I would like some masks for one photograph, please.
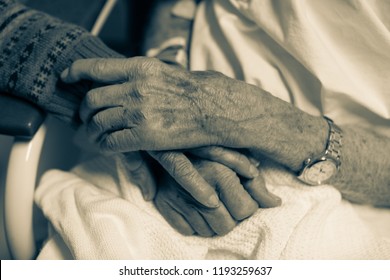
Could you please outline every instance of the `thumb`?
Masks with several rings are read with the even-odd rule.
[[[130,60],[121,58],[101,59],[103,58],[91,58],[89,59],[81,59],[76,61],[72,63],[70,67],[65,69],[61,74],[61,80],[66,83],[72,83],[77,82],[84,79],[104,83],[113,83],[122,81],[127,80],[129,71],[134,71],[138,65],[137,63],[130,63]]]

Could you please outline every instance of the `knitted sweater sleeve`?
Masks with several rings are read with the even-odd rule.
[[[60,73],[74,61],[82,58],[105,57],[123,57],[109,48],[98,38],[92,35],[84,29],[75,25],[64,22],[47,14],[31,9],[13,0],[0,0],[0,91],[29,100],[46,111],[65,121],[74,125],[79,123],[78,112],[78,107],[83,96],[88,89],[87,85],[82,83],[70,86],[62,84],[59,80]]]

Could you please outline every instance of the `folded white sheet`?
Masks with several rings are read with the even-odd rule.
[[[330,186],[310,187],[303,185],[286,171],[274,165],[262,164],[262,170],[267,182],[267,187],[283,199],[283,206],[271,209],[259,209],[254,215],[237,226],[232,232],[225,236],[212,238],[188,237],[183,236],[171,228],[150,202],[145,202],[138,188],[131,183],[131,178],[118,157],[97,158],[79,165],[71,172],[52,170],[45,174],[36,193],[36,201],[76,259],[390,259],[390,241],[375,234],[357,215],[350,203],[342,200],[339,192]],[[57,241],[51,240],[52,246]]]

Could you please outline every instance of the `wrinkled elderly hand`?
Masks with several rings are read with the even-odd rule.
[[[180,185],[196,200],[204,206],[213,208],[218,206],[219,200],[214,188],[210,186],[192,165],[185,155],[179,152],[171,152],[149,151],[148,153],[159,162]],[[231,168],[246,178],[254,178],[257,174],[257,170],[249,161],[246,157],[237,152],[221,147],[214,146],[194,149],[188,152],[209,160],[218,162]],[[132,172],[135,174],[134,182],[140,187],[143,192],[145,199],[149,200],[154,197],[155,187],[152,180],[145,180],[146,176],[141,174],[149,174],[151,173],[147,165],[141,162],[138,163],[133,159],[131,166],[140,166]],[[78,130],[84,135],[90,135],[94,136],[95,131],[90,129],[90,123],[87,122],[87,127],[83,126]],[[104,92],[97,87],[89,92],[92,93],[98,90],[102,94],[99,98],[110,100],[112,97],[109,92]],[[118,117],[126,123],[126,115],[122,115]],[[107,122],[111,121],[111,115],[107,115]],[[135,157],[140,159],[144,158],[135,154]],[[127,94],[123,92],[125,101]],[[122,151],[127,153],[133,149]],[[92,141],[93,145],[98,141]],[[81,111],[81,116],[83,115],[83,111]],[[130,171],[135,168],[129,168]],[[88,120],[83,118],[84,121]],[[117,152],[115,149],[113,152]]]
[[[253,116],[254,94],[250,92],[242,93],[246,84],[226,77],[219,73],[213,72],[189,72],[180,68],[167,65],[156,59],[136,57],[128,59],[89,59],[76,61],[71,67],[62,73],[63,81],[70,83],[85,79],[108,84],[116,84],[94,89],[88,92],[80,108],[81,119],[88,125],[89,136],[94,142],[98,142],[102,150],[118,152],[141,150],[167,150],[214,145],[236,147],[243,137],[240,133],[240,123],[248,118]]]
[[[218,208],[206,208],[201,205],[195,200],[166,173],[161,175],[155,201],[156,206],[160,212],[171,225],[183,234],[188,235],[196,234],[207,237],[215,235],[222,235],[226,234],[233,229],[238,222],[252,215],[259,207],[274,207],[280,205],[280,200],[267,191],[262,175],[252,179],[244,179],[229,168],[224,165],[214,162],[198,159],[191,159],[194,166],[210,185],[214,187],[219,194],[221,202]]]
[[[259,175],[257,168],[258,162],[253,159],[242,154],[234,150],[221,147],[211,146],[201,148],[188,150],[186,155],[182,151],[150,151],[148,152],[154,159],[158,161],[161,165],[198,203],[207,207],[216,208],[219,204],[219,199],[217,194],[215,191],[193,165],[187,156],[190,155],[216,162],[227,166],[245,178],[250,179],[254,178]]]
[[[159,60],[151,58],[136,57],[128,59],[90,59],[76,61],[61,74],[63,80],[70,83],[85,79],[108,84],[117,83],[89,91],[81,106],[81,118],[87,125],[91,140],[99,144],[102,150],[116,152],[142,150],[165,150],[200,147],[214,145],[235,148],[247,148],[253,153],[258,153],[271,158],[295,171],[299,170],[306,159],[323,151],[328,132],[327,122],[321,117],[308,114],[300,110],[293,105],[273,96],[260,88],[228,77],[220,73],[207,71],[203,72],[193,72],[167,65]]]
[[[134,183],[140,187],[145,199],[150,200],[154,198],[156,206],[169,223],[180,232],[187,235],[196,233],[201,236],[223,235],[233,229],[236,223],[252,215],[260,207],[274,207],[280,205],[280,199],[267,191],[262,177],[255,166],[259,165],[257,161],[236,151],[224,148],[211,146],[188,151],[184,154],[178,151],[162,152],[153,152],[152,155],[166,170],[159,168],[157,172],[155,164],[151,164],[149,156],[144,152],[130,152],[124,154],[124,161],[126,165]],[[207,192],[217,193],[218,207],[206,207],[200,202],[207,201]],[[204,188],[201,193],[197,187]]]
[[[235,172],[248,179],[252,179],[258,175],[248,160],[239,153],[232,150],[225,152],[226,148],[218,147],[207,147],[190,150],[186,153],[211,160],[215,162],[207,161],[207,167],[220,166],[208,170],[201,168],[203,174],[198,170],[200,163],[195,168],[183,152],[173,151],[149,151],[148,153],[160,163],[174,179],[168,176],[164,176],[166,183],[158,192],[156,203],[163,214],[170,222],[176,220],[164,206],[164,202],[168,203],[180,193],[182,198],[172,202],[178,210],[188,211],[189,205],[196,204],[205,216],[207,224],[214,234],[223,234],[228,232],[237,221],[245,218],[252,214],[259,204],[266,206],[276,206],[281,202],[267,193],[264,184],[258,184],[247,183],[248,186],[255,186],[250,194],[244,189],[239,180],[231,181],[230,178],[238,178]],[[93,89],[88,94],[81,107],[80,114],[81,118],[87,125],[87,131],[93,142],[100,143],[103,150],[111,152],[127,152],[135,149],[128,146],[129,142],[120,149],[116,145],[105,149],[103,137],[111,137],[111,132],[116,133],[130,129],[126,126],[122,128],[122,124],[128,124],[133,122],[138,110],[134,106],[133,91],[128,87],[135,81],[143,81],[137,77],[137,72],[128,72],[127,67],[118,69],[116,64],[114,72],[107,72],[105,78],[91,79],[96,82],[115,83],[121,84]],[[63,76],[64,81],[71,82],[81,78],[93,78],[89,76],[84,76],[83,71],[79,66],[84,67],[89,65],[82,63],[78,65],[74,64]],[[154,196],[155,186],[145,190],[145,186],[140,186],[149,199]],[[195,226],[195,231],[201,235],[210,235],[204,228],[200,229]],[[187,217],[190,227],[197,224],[196,219]],[[221,192],[222,204],[218,205],[219,201],[216,192]],[[146,80],[145,84],[155,90],[153,83]],[[107,70],[106,65],[102,65],[101,70],[88,70],[93,72]],[[221,174],[229,174],[229,180],[225,181]],[[128,74],[128,80],[122,81],[123,73]],[[123,108],[130,114],[125,114],[118,108]],[[164,139],[164,135],[153,135],[155,137]],[[183,232],[188,232],[182,227],[175,225]],[[169,102],[165,105],[164,110],[169,110]],[[172,148],[179,148],[183,146],[173,144]],[[156,60],[139,59],[139,60],[156,62]],[[250,181],[257,182],[264,182],[259,179]],[[138,96],[141,102],[145,96]],[[103,105],[95,106],[97,104],[92,99]],[[172,104],[174,111],[177,104]],[[167,67],[159,62],[161,67]],[[134,81],[129,80],[134,75]],[[175,86],[171,89],[175,91],[177,87]],[[199,205],[204,205],[212,208],[207,208]],[[182,123],[181,127],[189,124]],[[151,138],[152,142],[157,139]],[[184,201],[193,202],[188,204]],[[121,88],[126,84],[125,88]]]
[[[247,180],[253,179],[261,174],[257,169],[259,162],[253,158],[231,149],[220,147],[211,146],[186,151],[186,154],[181,151],[148,152],[132,152],[124,153],[125,161],[134,183],[139,186],[146,200],[152,200],[156,192],[156,183],[154,177],[154,173],[153,169],[157,167],[151,163],[150,156],[154,158],[189,195],[199,204],[213,209],[219,205],[219,198],[214,186],[209,184],[212,175],[208,175],[209,182],[206,179],[193,164],[188,157],[195,157],[199,159],[205,159],[209,161],[218,163],[227,167],[237,174],[242,178]],[[255,197],[259,203],[262,199],[263,191]],[[278,200],[271,203],[278,204]],[[216,174],[214,176],[218,177],[220,175]]]
[[[156,170],[155,165],[150,163],[150,157],[144,152],[132,152],[124,154],[124,161],[128,169],[133,182],[140,187],[145,199],[149,200],[154,199],[157,208],[167,221],[180,232],[186,235],[196,234],[203,236],[224,235],[234,228],[237,222],[251,216],[259,207],[274,207],[280,205],[281,200],[267,190],[262,176],[253,170],[258,163],[253,159],[233,150],[219,147],[209,147],[191,150],[184,153],[178,151],[162,152],[153,152],[153,157],[167,169],[160,168]],[[218,207],[206,207],[200,202],[207,201],[207,192],[217,193]],[[199,192],[198,185],[206,188],[203,192]],[[196,200],[191,192],[199,196]],[[205,158],[216,160],[215,161],[205,160]],[[198,180],[204,181],[204,186]]]

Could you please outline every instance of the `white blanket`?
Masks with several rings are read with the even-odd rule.
[[[130,183],[131,179],[119,158],[97,158],[76,167],[72,173],[52,170],[45,174],[36,193],[36,201],[64,241],[75,259],[390,259],[390,241],[374,234],[355,212],[351,204],[341,199],[339,192],[330,186],[308,187],[300,183],[286,171],[272,165],[261,167],[267,182],[267,187],[283,199],[283,206],[271,209],[260,209],[250,218],[244,221],[226,236],[210,238],[190,237],[183,236],[171,228],[150,202],[145,202],[138,188]]]

